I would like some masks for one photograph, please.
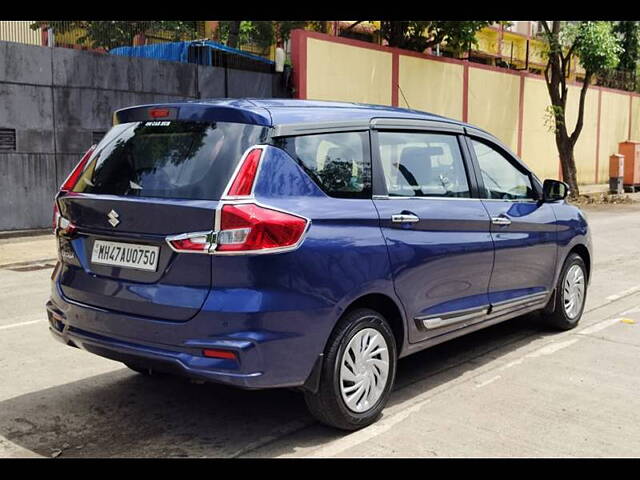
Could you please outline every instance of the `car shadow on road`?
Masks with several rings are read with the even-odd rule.
[[[277,456],[295,453],[296,449],[320,447],[327,442],[342,437],[345,433],[318,424],[308,413],[302,395],[290,389],[249,391],[213,384],[193,384],[184,379],[168,376],[145,376],[123,369],[12,398],[0,403],[0,435],[20,446],[45,456],[78,457],[187,457]],[[396,405],[453,380],[467,372],[552,333],[540,324],[538,317],[530,314],[445,343],[403,359],[399,362],[396,384],[389,406]]]

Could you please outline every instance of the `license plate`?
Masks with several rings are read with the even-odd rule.
[[[91,259],[91,263],[152,271],[156,272],[159,254],[159,247],[146,245],[116,242],[96,240],[93,245],[93,249]]]

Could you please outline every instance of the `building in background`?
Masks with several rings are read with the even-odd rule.
[[[30,25],[34,22],[30,21],[0,21],[0,41],[4,41],[27,44],[48,46],[46,42],[44,44],[43,41],[44,30],[31,30]]]

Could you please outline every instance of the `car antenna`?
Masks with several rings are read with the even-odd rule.
[[[399,90],[402,95],[404,100],[407,105],[407,106],[410,110],[411,108],[400,86],[398,82],[397,85],[397,86]]]

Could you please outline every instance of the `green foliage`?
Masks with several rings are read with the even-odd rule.
[[[620,55],[623,51],[622,47],[618,42],[615,35],[612,30],[612,22],[600,21],[595,22],[581,22],[579,26],[576,30],[574,43],[576,52],[585,71],[596,73],[609,69],[615,68],[619,62]]]
[[[449,49],[456,53],[463,52],[478,43],[475,36],[478,31],[495,22],[489,21],[381,21],[381,34],[390,46],[421,52],[430,47],[440,44],[445,43]]]
[[[561,22],[561,28],[557,34],[550,32],[545,35],[548,42],[548,53],[549,59],[555,55],[562,56],[571,52],[576,55],[587,73],[592,74],[615,68],[618,64],[620,56],[623,50],[613,30],[613,22],[605,21],[583,21],[579,22]]]
[[[29,27],[34,30],[39,29],[43,24],[53,28],[55,33],[64,34],[79,29],[84,32],[77,40],[82,43],[88,43],[94,48],[104,48],[108,50],[116,47],[132,45],[135,35],[143,33],[148,34],[169,32],[171,40],[177,41],[186,37],[194,39],[197,35],[197,22],[193,21],[36,21]]]
[[[253,44],[263,49],[266,49],[279,41],[285,41],[289,39],[292,30],[297,29],[304,28],[308,26],[319,28],[319,22],[297,21],[240,21],[238,45],[242,45]],[[221,21],[219,25],[220,39],[223,43],[228,44],[231,30],[234,22],[230,21]]]
[[[556,134],[561,125],[564,125],[564,109],[560,106],[550,105],[546,107],[544,117],[544,123],[550,133]]]
[[[620,56],[620,62],[618,68],[627,71],[635,71],[637,67],[639,57],[640,37],[640,23],[636,21],[618,21],[613,28],[613,32],[617,34],[619,37],[618,41],[623,51]]]

